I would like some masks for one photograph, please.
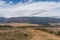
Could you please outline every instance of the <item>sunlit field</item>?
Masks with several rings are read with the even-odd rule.
[[[46,25],[41,25],[41,24],[29,24],[29,26],[25,26],[28,25],[28,24],[19,24],[20,26],[17,25],[17,26],[12,26],[12,25],[15,25],[13,23],[11,23],[9,25],[8,24],[5,24],[5,25],[3,24],[2,25],[0,24],[0,40],[60,40],[60,30],[59,27],[56,28],[56,27],[53,27],[51,26],[50,28],[48,25],[47,26]],[[24,27],[23,25],[25,25]],[[12,24],[12,25],[11,25]],[[16,25],[16,24],[15,24]],[[31,26],[30,26],[31,25]],[[48,27],[47,26],[48,26]]]

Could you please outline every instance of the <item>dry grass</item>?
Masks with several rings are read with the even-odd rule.
[[[22,23],[21,24],[19,23],[8,23],[7,25],[14,26],[13,28],[4,28],[0,29],[0,40],[60,40],[60,37],[53,34],[53,30],[55,33],[56,30],[49,28],[46,29],[42,28],[44,29],[37,27],[40,25],[36,24],[32,24],[24,23],[26,24]],[[5,25],[7,24],[0,24],[1,25]],[[29,28],[24,28],[27,26]],[[31,25],[33,28],[30,28]],[[37,28],[35,28],[36,25]],[[22,28],[21,29],[21,27],[22,27]]]
[[[0,33],[0,40],[28,40],[32,37],[32,33],[27,31],[24,29],[16,28],[18,29],[14,28],[16,29],[5,30],[1,30]]]
[[[57,35],[52,34],[42,31],[37,30],[33,30],[32,34],[33,33],[35,36],[30,40],[60,40],[60,37],[56,36]],[[31,29],[31,31],[32,31],[32,30]]]
[[[35,30],[43,31],[48,33],[53,34],[60,37],[60,28],[35,28]]]
[[[40,26],[38,24],[34,24],[24,23],[0,23],[0,25],[8,25],[16,27],[18,26],[22,27],[20,26]]]

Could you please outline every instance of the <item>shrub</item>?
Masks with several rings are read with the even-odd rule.
[[[12,28],[14,26],[6,25],[0,25],[0,28]]]
[[[54,32],[53,31],[49,31],[49,33],[54,34]]]
[[[55,31],[55,35],[56,35],[60,36],[60,31],[56,32]]]

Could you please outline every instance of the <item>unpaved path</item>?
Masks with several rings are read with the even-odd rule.
[[[41,31],[31,29],[27,29],[27,30],[32,32],[33,36],[30,40],[60,40],[60,38],[57,36],[53,34],[51,34]]]

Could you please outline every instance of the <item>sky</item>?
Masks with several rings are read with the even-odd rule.
[[[13,17],[49,17],[60,18],[60,0],[0,0],[0,17],[8,17],[6,18]]]

